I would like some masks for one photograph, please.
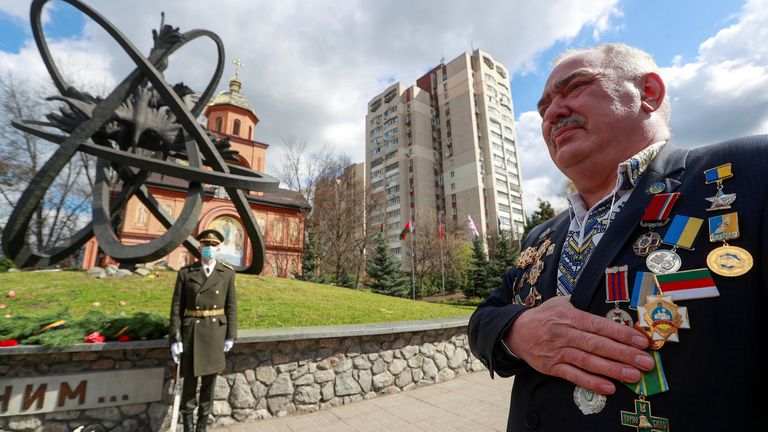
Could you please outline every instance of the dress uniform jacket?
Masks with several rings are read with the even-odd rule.
[[[710,243],[707,218],[737,211],[740,237],[727,243],[746,249],[754,258],[754,268],[740,277],[724,277],[712,272],[720,297],[676,301],[676,305],[687,307],[690,329],[679,329],[679,342],[667,342],[659,351],[670,391],[646,397],[651,404],[651,416],[668,418],[670,431],[761,431],[765,423],[762,419],[768,381],[765,365],[768,331],[768,136],[755,136],[688,150],[675,147],[669,143],[662,147],[603,236],[583,270],[571,297],[574,307],[603,317],[615,306],[606,302],[605,268],[627,265],[630,291],[638,271],[648,271],[644,257],[636,256],[632,247],[634,241],[649,229],[640,226],[640,219],[652,196],[649,187],[660,182],[665,185],[665,192],[681,192],[670,218],[681,215],[705,219],[692,250],[676,249],[683,263],[679,271],[707,268],[706,256],[723,242]],[[526,306],[514,303],[513,287],[523,271],[513,267],[505,276],[503,283],[477,309],[469,322],[469,340],[472,351],[489,369],[491,375],[515,376],[508,419],[507,431],[630,431],[634,429],[620,425],[620,411],[634,412],[637,395],[623,384],[616,382],[616,393],[608,396],[605,408],[597,414],[585,415],[575,405],[573,396],[575,385],[562,379],[543,374],[509,353],[500,341]],[[570,222],[567,210],[532,231],[523,244],[523,249],[539,244],[544,233],[555,243],[554,253],[543,257],[544,269],[536,285],[544,300],[555,296],[558,261]],[[715,196],[715,183],[705,184],[704,171],[731,162],[734,176],[723,181],[723,192],[738,194],[729,210],[706,211],[710,204],[705,198]],[[637,313],[622,302],[622,307],[637,321]],[[530,284],[526,281],[521,290],[523,299],[529,291]],[[666,227],[656,228],[663,238]],[[670,250],[671,246],[662,244],[660,248]]]
[[[179,270],[172,300],[170,327],[170,342],[182,342],[184,350],[181,359],[182,372],[185,377],[210,375],[222,372],[225,366],[224,341],[228,339],[234,340],[237,334],[237,315],[235,281],[236,271],[218,261],[210,275],[206,277],[202,264],[196,262]],[[192,311],[207,311],[223,309],[224,315],[201,317],[185,316],[185,309]]]

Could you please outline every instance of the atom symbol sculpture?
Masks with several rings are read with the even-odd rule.
[[[47,121],[19,120],[12,121],[13,127],[60,145],[31,181],[14,208],[2,235],[3,252],[21,268],[42,268],[63,260],[95,236],[101,249],[120,263],[142,263],[157,260],[182,245],[194,255],[199,257],[198,243],[191,235],[198,222],[204,195],[203,183],[224,187],[239,214],[251,245],[253,257],[249,265],[235,269],[240,272],[259,274],[263,268],[265,249],[262,235],[243,190],[269,192],[277,189],[279,181],[264,174],[238,166],[227,164],[226,160],[234,161],[236,152],[230,148],[228,139],[218,140],[203,129],[196,120],[217,87],[223,71],[224,49],[219,36],[207,30],[193,30],[186,32],[161,23],[161,29],[153,32],[154,46],[145,58],[123,34],[95,10],[77,0],[63,0],[82,12],[104,29],[120,46],[137,66],[106,98],[95,97],[74,88],[65,81],[52,58],[42,31],[41,12],[46,0],[33,0],[31,8],[31,24],[35,40],[48,72],[61,95],[48,98],[64,103],[59,112],[47,114]],[[91,222],[68,239],[45,251],[34,251],[27,241],[28,222],[58,174],[78,151],[96,156],[96,177]],[[182,83],[170,87],[161,74],[168,67],[168,57],[189,42],[202,36],[215,42],[218,52],[217,67],[208,85],[200,96]],[[114,231],[113,224],[119,211],[134,194],[163,225],[168,231],[148,243],[137,245],[123,245]],[[188,183],[184,207],[175,221],[160,205],[143,184],[152,172],[182,179]],[[123,187],[116,196],[109,196],[118,181]]]

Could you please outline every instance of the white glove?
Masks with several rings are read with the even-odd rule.
[[[223,347],[224,352],[229,352],[233,346],[233,340],[225,340],[224,345],[224,349]]]
[[[172,357],[174,363],[179,363],[180,358],[180,354],[183,353],[183,346],[182,342],[174,342],[176,343],[172,343],[170,348]]]

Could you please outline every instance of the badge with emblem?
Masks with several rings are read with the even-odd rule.
[[[584,388],[580,386],[576,386],[573,395],[574,401],[576,405],[584,415],[596,414],[602,411],[606,404],[607,398],[603,395]]]
[[[679,342],[678,329],[690,329],[687,311],[686,307],[677,306],[672,300],[672,296],[662,295],[657,296],[650,296],[644,306],[638,306],[638,313],[641,325],[643,328],[649,328],[653,331],[652,338],[657,341],[662,340],[672,342]]]
[[[709,234],[710,242],[718,242],[722,241],[723,245],[710,252],[707,258],[707,266],[713,271],[721,276],[734,277],[742,275],[748,272],[753,267],[753,259],[749,252],[741,248],[728,245],[727,240],[737,239],[740,235],[738,223],[738,214],[735,212],[709,218]]]
[[[533,307],[537,306],[541,303],[542,299],[541,295],[538,291],[535,286],[531,286],[529,293],[526,297],[524,301],[525,306],[529,307]]]
[[[632,327],[634,323],[629,313],[620,308],[620,302],[630,302],[628,286],[628,265],[605,268],[606,280],[606,303],[613,303],[615,307],[607,312],[606,317],[618,323]]]
[[[709,169],[704,172],[706,184],[716,183],[717,192],[715,196],[706,198],[704,198],[712,204],[706,211],[715,211],[729,209],[736,198],[736,194],[727,194],[723,192],[723,180],[727,179],[733,176],[732,167],[732,163],[727,163],[717,167]]]
[[[658,194],[664,191],[666,187],[664,183],[662,182],[658,182],[654,183],[649,187],[648,192],[652,194]]]
[[[536,258],[536,253],[537,255],[538,248],[534,246],[530,246],[521,252],[518,257],[516,261],[516,267],[521,269],[526,267],[533,263]]]
[[[658,248],[661,243],[661,238],[659,234],[653,231],[655,228],[666,225],[669,221],[669,216],[673,207],[680,196],[679,192],[662,194],[658,193],[652,197],[641,219],[640,225],[649,228],[649,232],[642,235],[633,243],[633,250],[637,256],[646,256]]]

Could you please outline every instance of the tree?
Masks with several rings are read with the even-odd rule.
[[[307,230],[305,234],[304,248],[302,255],[302,274],[293,274],[296,279],[313,282],[321,282],[318,272],[318,268],[316,246],[316,242],[311,231]]]
[[[484,297],[489,291],[489,262],[484,249],[483,244],[479,236],[474,236],[472,242],[471,256],[467,270],[467,283],[463,290],[465,296],[469,298],[472,297]]]
[[[56,149],[56,145],[14,128],[9,121],[13,119],[25,119],[38,120],[55,107],[51,104],[43,103],[45,91],[31,83],[7,77],[0,77],[0,125],[0,199],[3,203],[0,207],[0,223],[4,221],[29,183],[41,168],[52,152]],[[40,251],[53,247],[72,235],[87,223],[90,215],[93,186],[92,170],[93,161],[80,151],[59,174],[36,209],[29,223],[28,241],[32,247]],[[74,266],[80,264],[73,258],[64,265]]]
[[[492,258],[490,259],[488,280],[489,284],[489,289],[494,289],[500,285],[508,269],[514,265],[519,252],[517,242],[513,238],[510,231],[502,230],[500,234],[496,234],[490,243],[494,245],[493,249]]]
[[[523,239],[534,228],[542,223],[547,221],[555,216],[555,212],[551,205],[548,201],[542,201],[540,198],[538,201],[538,210],[533,213],[527,220],[523,234]]]
[[[369,285],[373,292],[392,296],[405,297],[409,297],[410,285],[407,280],[402,277],[400,270],[400,264],[390,253],[388,244],[382,236],[377,236],[374,241],[375,247],[374,255],[369,260],[366,268],[369,279]]]

